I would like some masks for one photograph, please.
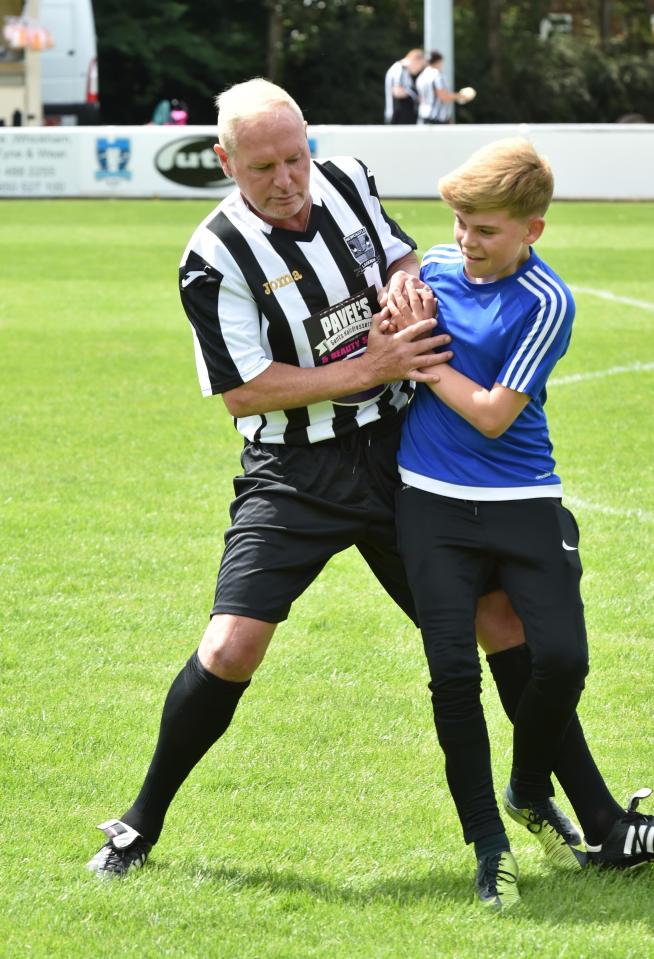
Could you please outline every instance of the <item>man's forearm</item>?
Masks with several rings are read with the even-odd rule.
[[[449,344],[449,336],[443,334],[420,340],[420,334],[429,333],[434,327],[433,319],[422,322],[400,334],[386,336],[381,332],[379,315],[375,315],[369,335],[367,349],[360,355],[350,360],[342,360],[319,367],[302,368],[273,361],[266,370],[252,380],[222,395],[231,415],[240,417],[299,407],[364,391],[382,384],[413,378],[417,370],[431,378],[431,368],[444,362],[451,354],[435,354],[434,350]]]
[[[369,381],[367,368],[355,359],[348,361],[340,361],[316,368],[302,368],[274,361],[262,374],[241,386],[222,395],[231,414],[238,417],[295,408],[370,389],[374,384]]]
[[[386,279],[387,283],[394,274],[403,271],[414,277],[419,277],[420,268],[420,264],[415,253],[411,251],[402,257],[396,260],[389,265],[387,270]]]
[[[431,338],[420,341],[418,333],[409,333],[400,339],[380,335],[378,321],[373,320],[366,352],[350,360],[334,362],[320,367],[302,368],[274,361],[260,376],[222,395],[231,415],[240,417],[300,407],[364,391],[379,385],[405,379],[413,379],[418,370],[430,376],[432,367],[443,363],[450,355],[434,354],[432,350],[448,345],[449,337],[431,337],[432,324],[426,323],[421,328],[422,335]],[[420,263],[412,250],[389,265],[387,272],[387,283],[394,275],[400,288],[404,288],[407,277],[419,278]]]

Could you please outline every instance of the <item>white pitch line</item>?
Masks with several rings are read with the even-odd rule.
[[[650,523],[654,522],[654,514],[639,508],[628,508],[620,509],[603,504],[593,503],[575,496],[565,495],[565,502],[578,509],[594,512],[623,519],[635,519],[641,522]],[[642,372],[648,372],[654,370],[654,362],[643,363],[637,362],[627,366],[618,366],[605,369],[583,373],[571,374],[549,380],[548,385],[563,385],[627,373]],[[654,303],[617,295],[608,291],[575,286],[570,286],[572,292],[593,296],[610,301],[654,312]]]
[[[613,367],[603,370],[593,371],[552,378],[549,382],[550,386],[564,385],[626,373],[641,372],[647,372],[654,369],[654,363],[643,363],[637,362],[631,365]],[[574,292],[593,296],[615,302],[647,310],[654,311],[654,303],[617,295],[609,291],[576,286],[571,286],[570,289]]]
[[[575,286],[571,285],[570,288],[573,293],[578,293],[593,296],[614,302],[643,309],[650,311],[654,311],[654,303],[649,302],[627,297],[621,296],[605,290]]]
[[[553,386],[565,385],[595,379],[601,379],[610,376],[629,373],[649,372],[654,370],[654,362],[636,362],[630,365],[610,367],[605,369],[565,375],[560,377],[555,377],[549,380],[547,386]]]
[[[638,508],[630,508],[620,509],[587,501],[575,496],[568,496],[567,493],[564,497],[564,502],[578,509],[587,510],[600,513],[609,516],[614,516],[620,518],[631,518],[648,523],[654,522],[654,514]]]

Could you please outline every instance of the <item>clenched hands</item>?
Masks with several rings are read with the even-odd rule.
[[[440,381],[435,367],[452,359],[452,351],[433,352],[448,345],[452,338],[447,334],[434,335],[436,306],[436,300],[430,287],[408,274],[396,273],[391,279],[388,288],[379,295],[381,311],[373,316],[368,341],[368,347],[364,355],[376,370],[375,379],[383,374],[385,382],[400,379],[411,379],[418,382],[433,383]]]

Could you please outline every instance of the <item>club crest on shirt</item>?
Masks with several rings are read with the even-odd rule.
[[[363,228],[348,236],[347,235],[344,239],[352,255],[358,264],[361,272],[378,261],[378,257],[375,251],[373,243],[367,230]]]

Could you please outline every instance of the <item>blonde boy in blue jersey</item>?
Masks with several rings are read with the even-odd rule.
[[[501,140],[481,150],[439,183],[439,192],[455,213],[454,245],[434,246],[424,257],[420,276],[430,289],[408,290],[390,305],[396,329],[433,315],[437,300],[439,329],[453,336],[454,358],[440,369],[439,383],[419,384],[403,428],[398,461],[403,484],[396,497],[399,542],[417,609],[428,662],[436,731],[445,756],[446,775],[467,843],[474,843],[477,858],[476,893],[483,905],[501,910],[519,903],[518,871],[494,796],[489,742],[480,698],[481,672],[475,641],[474,613],[478,596],[494,581],[504,589],[525,627],[526,646],[488,657],[493,671],[514,671],[498,688],[514,689],[501,698],[514,723],[513,764],[503,804],[510,817],[534,831],[556,823],[551,776],[554,771],[573,804],[586,834],[586,847],[570,822],[557,829],[561,861],[619,866],[638,865],[653,859],[654,820],[634,811],[648,790],[637,792],[626,812],[612,798],[590,756],[575,712],[589,664],[580,581],[579,531],[573,515],[562,504],[562,484],[556,472],[544,409],[546,378],[568,347],[575,310],[571,291],[531,247],[542,234],[553,191],[552,170],[526,139]],[[626,854],[625,839],[642,831],[644,839]]]

